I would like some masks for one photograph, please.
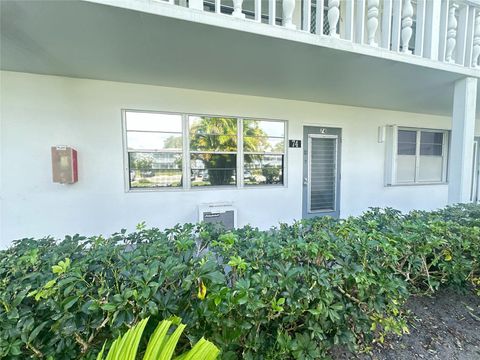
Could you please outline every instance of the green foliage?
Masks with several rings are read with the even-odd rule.
[[[266,179],[266,183],[269,184],[273,184],[280,180],[280,171],[281,169],[272,165],[268,164],[266,164],[262,169],[262,173],[263,175]]]
[[[180,337],[185,328],[185,324],[178,324],[174,332],[170,334],[168,333],[172,325],[172,321],[168,320],[163,320],[157,327],[149,339],[142,360],[171,360]],[[140,342],[149,318],[145,318],[128,330],[125,334],[114,341],[110,348],[105,360],[135,360],[140,347]],[[189,351],[174,358],[180,360],[194,359],[197,360],[212,360],[217,358],[220,350],[212,343],[202,338],[193,346],[193,348]],[[97,357],[97,360],[103,360],[104,347]]]
[[[238,146],[237,141],[238,132],[236,118],[214,117],[206,117],[192,124],[190,128],[190,148],[199,151],[219,151],[236,152]],[[206,169],[217,169],[217,171],[210,171],[208,175],[211,185],[226,185],[231,183],[231,179],[234,175],[234,170],[236,167],[236,157],[210,153],[206,153],[202,155],[205,162]],[[258,149],[268,144],[265,132],[261,130],[257,122],[252,121],[249,128],[244,130],[243,145],[244,152],[260,151]],[[245,159],[250,159],[252,155],[247,154]]]
[[[148,154],[137,154],[135,159],[133,161],[133,168],[143,171],[150,170],[153,168],[153,158]]]
[[[237,147],[237,123],[236,119],[219,117],[220,118],[204,118],[197,123],[192,125],[190,129],[191,144],[191,148],[196,150],[211,151],[236,151]],[[205,165],[207,169],[223,169],[220,171],[209,171],[209,180],[212,185],[224,185],[229,184],[234,173],[234,169],[236,166],[236,158],[231,156],[226,156],[207,152],[204,156]]]
[[[143,319],[151,317],[153,322],[178,316],[187,324],[186,337],[179,340],[178,351],[183,352],[205,335],[222,350],[221,359],[323,359],[334,344],[342,344],[353,350],[365,350],[375,341],[382,341],[387,333],[407,333],[404,303],[410,294],[431,294],[441,286],[472,287],[480,293],[480,205],[459,205],[434,212],[414,211],[406,215],[392,209],[372,209],[361,216],[340,220],[325,218],[306,220],[263,231],[248,226],[234,231],[225,232],[206,224],[177,226],[163,231],[140,224],[134,233],[121,232],[108,237],[68,236],[60,242],[51,238],[18,240],[7,250],[0,252],[0,358],[95,359],[105,341],[111,342]],[[154,331],[146,324],[145,331],[150,334]]]

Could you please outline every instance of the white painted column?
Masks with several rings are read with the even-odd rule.
[[[472,177],[473,151],[475,124],[477,78],[465,78],[455,82],[454,91],[454,98],[452,122],[452,129],[450,149],[449,168],[448,202],[451,204],[458,203],[464,203],[470,200],[471,183]]]
[[[301,25],[297,27],[307,32],[311,32],[311,0],[307,0],[303,1],[295,7],[293,15],[293,23],[296,24],[301,24]],[[302,13],[303,11],[303,15],[302,17]]]
[[[438,60],[439,58],[440,36],[441,32],[441,5],[442,5],[440,1],[427,1],[425,5],[426,6],[425,25],[425,29],[424,48],[423,55],[427,58],[434,60]]]

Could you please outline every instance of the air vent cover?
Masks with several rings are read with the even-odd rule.
[[[229,229],[230,230],[236,228],[237,224],[237,212],[231,203],[213,203],[209,204],[201,204],[199,207],[199,222],[212,223],[218,223],[223,225],[225,229]]]

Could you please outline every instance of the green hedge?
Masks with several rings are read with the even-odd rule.
[[[233,232],[226,232],[203,225],[180,225],[168,230],[148,229],[142,224],[131,235],[123,231],[108,238],[73,236],[58,242],[51,238],[18,240],[10,249],[0,252],[0,358],[92,359],[106,339],[113,339],[133,324],[148,316],[161,319],[179,315],[188,326],[189,341],[194,342],[204,335],[222,349],[222,359],[316,359],[324,357],[334,344],[343,344],[354,350],[367,349],[373,341],[381,341],[387,332],[403,333],[407,331],[403,304],[411,293],[432,293],[441,286],[450,285],[480,290],[480,205],[461,205],[434,212],[415,211],[405,215],[393,209],[372,209],[359,217],[340,220],[317,218],[262,231],[248,226]]]

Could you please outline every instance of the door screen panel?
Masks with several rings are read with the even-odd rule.
[[[337,138],[315,137],[310,137],[310,164],[309,179],[310,193],[309,198],[310,204],[309,208],[310,212],[335,211],[336,199],[336,180],[337,168],[336,164],[337,144]]]

